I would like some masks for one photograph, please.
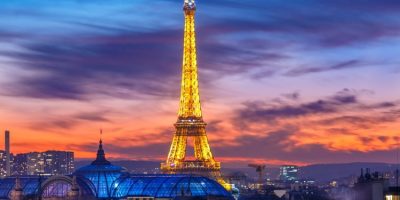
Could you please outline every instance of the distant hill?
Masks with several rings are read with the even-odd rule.
[[[392,172],[396,170],[397,165],[393,164],[381,163],[343,163],[339,164],[317,164],[300,167],[299,177],[302,179],[311,179],[320,182],[327,182],[333,180],[343,179],[345,178],[359,176],[361,168],[369,168],[371,172],[377,171],[380,172]],[[252,178],[256,178],[257,176],[255,169],[249,168],[226,168],[222,171],[226,173],[243,172]],[[274,166],[266,169],[267,177],[273,179],[278,178],[279,174],[279,167]]]
[[[380,163],[346,163],[342,164],[320,164],[305,166],[300,168],[300,178],[308,178],[323,182],[329,181],[333,179],[343,178],[351,176],[359,176],[361,172],[360,173],[361,168],[370,168],[371,173],[375,171],[382,172],[391,172],[395,171],[398,166],[394,164]]]
[[[300,172],[299,177],[305,179],[312,179],[319,182],[325,182],[353,176],[359,176],[361,168],[370,168],[371,172],[377,171],[382,172],[392,172],[396,170],[397,165],[393,164],[381,163],[342,163],[340,164],[317,164],[300,167]],[[153,170],[160,167],[160,161],[144,161],[124,160],[119,161],[112,161],[113,165],[118,165],[126,168],[130,171],[134,171]],[[225,174],[229,174],[237,172],[242,172],[248,176],[252,178],[256,178],[257,176],[255,169],[248,167],[242,167],[240,168],[223,168],[222,171]],[[267,164],[266,174],[268,178],[274,179],[278,177],[279,173],[279,167],[271,165],[269,168]],[[79,160],[75,162],[76,169],[83,166],[91,163],[91,161],[85,160]]]

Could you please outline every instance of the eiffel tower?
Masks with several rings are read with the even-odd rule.
[[[197,67],[196,38],[195,27],[195,16],[196,6],[194,0],[185,0],[184,5],[185,22],[184,33],[184,42],[183,63],[181,89],[179,113],[177,122],[175,124],[175,132],[166,162],[161,164],[161,168],[164,173],[176,174],[180,173],[189,174],[196,174],[205,176],[216,179],[221,183],[224,183],[221,178],[220,169],[220,163],[215,161],[209,145],[205,128],[207,124],[203,121],[200,100]],[[190,160],[187,158],[186,151],[189,137],[193,140],[194,145],[194,159]]]

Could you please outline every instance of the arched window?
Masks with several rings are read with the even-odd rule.
[[[64,199],[68,196],[68,192],[72,190],[71,189],[72,185],[69,183],[65,181],[60,180],[56,180],[48,184],[43,188],[42,193],[42,199],[46,200],[47,199]]]

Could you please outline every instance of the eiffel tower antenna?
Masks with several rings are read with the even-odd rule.
[[[221,167],[219,162],[215,161],[211,150],[209,144],[205,128],[207,124],[203,121],[200,100],[198,74],[196,41],[195,20],[196,5],[194,0],[184,0],[184,4],[183,8],[185,17],[182,72],[180,102],[178,114],[178,119],[175,125],[175,131],[169,153],[166,162],[161,164],[161,168],[164,173],[173,174],[196,174],[205,176],[216,179],[217,181],[226,186],[225,182],[222,180],[220,170]],[[194,160],[188,160],[186,154],[187,142],[188,138],[192,138],[194,142]]]

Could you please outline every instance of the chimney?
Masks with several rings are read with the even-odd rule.
[[[6,160],[6,176],[10,176],[11,174],[10,156],[10,134],[9,130],[6,130],[5,133],[5,144]]]

